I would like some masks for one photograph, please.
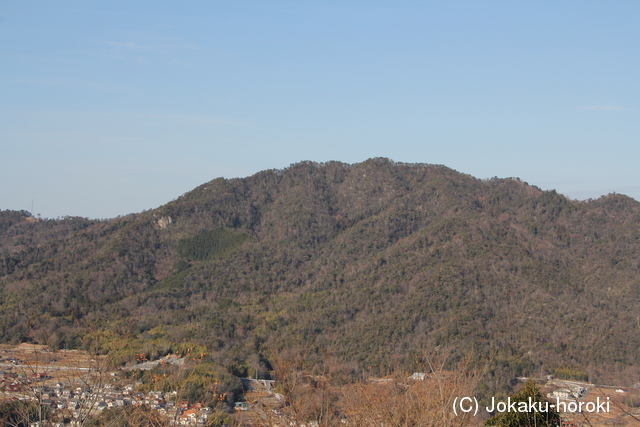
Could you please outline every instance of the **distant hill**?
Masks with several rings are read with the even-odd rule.
[[[570,200],[554,191],[544,191],[514,178],[482,180],[437,165],[405,164],[377,158],[357,164],[301,162],[283,170],[267,170],[243,179],[215,179],[154,210],[104,221],[75,218],[36,221],[26,212],[0,211],[0,341],[9,342],[32,341],[60,348],[97,344],[106,349],[116,347],[160,355],[185,342],[200,344],[238,376],[255,369],[268,372],[270,350],[301,346],[319,352],[328,350],[355,372],[380,373],[398,365],[410,368],[421,353],[450,349],[453,359],[467,354],[493,361],[489,382],[502,383],[511,376],[554,372],[557,368],[582,370],[594,380],[618,377],[637,381],[640,355],[640,202],[618,194],[584,202]]]

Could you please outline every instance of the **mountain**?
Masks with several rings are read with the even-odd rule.
[[[104,221],[75,218],[36,220],[26,212],[0,211],[0,341],[7,342],[35,341],[63,349],[95,345],[105,350],[117,348],[126,360],[142,350],[154,358],[185,345],[198,345],[238,375],[269,370],[271,354],[278,349],[305,348],[319,358],[328,352],[355,372],[383,373],[397,366],[409,368],[424,352],[449,351],[453,360],[468,355],[492,361],[488,381],[495,387],[516,375],[570,371],[598,380],[638,381],[640,352],[640,203],[617,193],[582,203],[512,178],[481,180],[442,166],[398,163],[377,157],[358,164],[301,162],[283,170],[267,170],[246,178],[213,180],[156,209]]]

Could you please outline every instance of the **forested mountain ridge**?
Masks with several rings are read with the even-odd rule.
[[[386,159],[372,159],[358,164],[300,162],[284,170],[268,170],[243,179],[215,179],[154,210],[105,221],[76,218],[37,221],[24,212],[0,211],[0,340],[7,342],[31,340],[62,347],[79,347],[98,334],[105,349],[117,341],[153,354],[165,353],[183,341],[197,343],[239,375],[251,368],[267,370],[270,349],[300,346],[326,348],[354,369],[380,373],[390,366],[410,366],[417,353],[447,347],[455,354],[491,355],[497,382],[510,375],[547,372],[564,365],[579,366],[595,378],[626,372],[631,380],[640,361],[640,203],[623,195],[611,195],[587,202],[572,201],[552,191],[542,191],[517,179],[480,180],[442,166],[395,163]]]

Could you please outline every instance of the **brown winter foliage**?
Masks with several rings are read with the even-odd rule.
[[[125,362],[143,350],[151,358],[168,353],[186,342],[196,343],[234,375],[269,375],[274,351],[299,346],[309,349],[314,365],[322,366],[322,350],[330,344],[333,356],[350,369],[343,375],[354,378],[388,374],[399,366],[411,371],[415,358],[426,350],[441,347],[452,348],[452,361],[469,353],[492,360],[483,391],[503,388],[513,376],[551,372],[562,366],[578,366],[593,380],[615,377],[630,383],[638,381],[640,297],[640,203],[620,194],[583,203],[511,178],[482,180],[440,166],[396,163],[386,159],[373,159],[357,164],[303,162],[282,170],[268,170],[243,179],[215,179],[154,210],[103,221],[74,218],[37,221],[25,213],[0,211],[0,341],[9,342],[34,341],[60,348],[82,347],[90,335],[106,351],[117,347]]]

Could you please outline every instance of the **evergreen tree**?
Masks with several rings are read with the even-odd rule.
[[[510,397],[510,402],[517,402],[512,406],[517,408],[526,406],[517,404],[524,402],[528,408],[531,402],[535,402],[534,406],[538,410],[528,411],[508,410],[500,412],[485,422],[485,426],[506,427],[556,427],[561,425],[560,416],[558,412],[548,404],[535,381],[531,380],[526,383],[521,391]]]

